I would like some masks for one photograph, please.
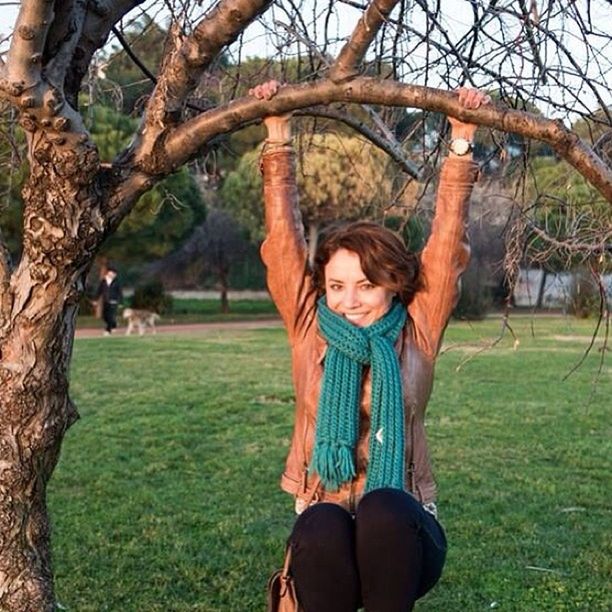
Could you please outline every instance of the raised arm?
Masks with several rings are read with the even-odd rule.
[[[478,168],[472,157],[471,147],[477,127],[449,117],[451,125],[451,144],[449,156],[442,166],[437,194],[435,213],[430,236],[421,256],[423,287],[415,296],[408,309],[413,321],[418,340],[432,358],[438,353],[443,333],[459,295],[458,281],[468,265],[470,252],[467,235],[469,201],[478,173]],[[458,93],[460,102],[467,108],[476,108],[490,102],[490,97],[477,90],[460,89]]]
[[[266,232],[266,237],[261,248],[261,255],[267,271],[267,284],[272,297],[285,323],[291,343],[304,326],[311,315],[306,303],[310,292],[310,277],[307,271],[307,250],[299,206],[295,170],[295,155],[291,142],[291,131],[290,116],[268,116],[264,121],[268,133],[262,156],[262,163]],[[271,81],[253,88],[249,93],[260,99],[271,99],[281,86],[275,81]]]

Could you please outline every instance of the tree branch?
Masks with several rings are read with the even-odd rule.
[[[315,116],[327,118],[343,123],[362,135],[379,148],[386,153],[411,177],[420,180],[421,176],[421,172],[417,165],[407,158],[396,141],[391,141],[377,132],[361,121],[345,112],[339,110],[322,106],[317,106],[295,112],[295,116]]]
[[[166,72],[162,77],[169,75],[172,80],[170,95],[167,99],[167,106],[170,112],[182,105],[186,97],[199,82],[203,74],[223,48],[232,44],[248,26],[271,5],[273,0],[221,0],[210,13],[199,22],[192,35],[185,40],[173,63],[169,64]]]
[[[77,44],[80,39],[86,16],[87,3],[73,2],[56,3],[59,7],[50,30],[45,50],[45,59],[49,58],[45,68],[45,74],[48,81],[58,89],[62,88],[68,70]],[[76,100],[71,100],[72,104],[76,109]]]
[[[23,0],[15,25],[14,31],[6,63],[6,82],[0,86],[0,92],[4,92],[11,96],[20,96],[24,91],[35,87],[40,80],[43,55],[49,25],[53,19],[53,3],[36,0]]]
[[[71,65],[66,74],[65,89],[65,95],[75,101],[80,88],[81,83],[89,68],[94,53],[104,45],[113,26],[121,20],[124,15],[143,2],[145,0],[99,0],[88,3],[88,8],[80,38],[76,46]]]
[[[225,106],[206,112],[174,129],[167,135],[163,155],[158,156],[158,161],[163,161],[167,166],[162,165],[146,170],[163,173],[168,172],[195,156],[200,148],[213,137],[221,133],[233,131],[245,123],[270,115],[279,115],[295,110],[333,102],[378,104],[388,106],[415,107],[452,116],[461,120],[518,134],[549,143],[557,153],[572,165],[612,203],[612,171],[579,138],[559,122],[550,120],[525,112],[488,105],[475,110],[465,109],[459,105],[457,95],[443,90],[399,83],[376,78],[360,77],[347,83],[335,84],[329,80],[301,85],[283,87],[272,100],[258,100],[251,98],[238,99]]]
[[[128,56],[145,76],[155,85],[157,82],[157,78],[140,59],[133,50],[128,42],[119,30],[115,26],[112,29],[113,34],[121,46]]]
[[[522,14],[524,27],[526,32],[526,36],[536,65],[538,67],[540,79],[543,84],[547,84],[546,68],[543,63],[541,57],[535,35],[533,28],[533,23],[532,18],[534,18],[533,12],[527,9],[525,0],[519,0],[519,4]]]
[[[147,104],[142,125],[137,136],[138,142],[135,149],[141,157],[153,156],[158,137],[169,127],[178,121],[188,96],[198,84],[204,72],[223,48],[234,42],[250,23],[269,7],[273,0],[221,0],[210,13],[199,22],[191,36],[183,38],[175,24],[170,30],[167,43],[168,49],[157,79],[157,84]]]
[[[359,75],[359,64],[363,59],[369,46],[399,0],[372,0],[360,19],[348,42],[344,46],[329,73],[329,78],[336,84]]]

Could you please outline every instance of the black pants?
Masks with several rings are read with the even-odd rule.
[[[294,577],[300,603],[306,612],[354,612],[363,605],[367,612],[405,612],[413,609],[414,602],[432,588],[441,575],[446,553],[446,539],[440,524],[410,494],[394,489],[380,489],[365,495],[359,504],[354,517],[337,504],[319,503],[308,508],[298,517],[289,540],[292,550],[291,570]]]
[[[105,330],[109,333],[117,327],[117,323],[116,316],[117,316],[118,304],[115,302],[105,302],[103,305],[103,312],[102,314],[105,325]]]

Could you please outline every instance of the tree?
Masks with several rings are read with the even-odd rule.
[[[228,292],[230,288],[230,273],[235,265],[241,263],[250,245],[245,237],[245,231],[227,211],[211,208],[204,223],[197,227],[180,249],[152,265],[149,270],[150,275],[156,277],[190,277],[195,285],[199,286],[204,278],[211,276],[216,279],[220,295],[221,312],[225,314],[229,312]]]
[[[57,462],[64,434],[79,416],[69,394],[68,376],[77,307],[93,257],[134,206],[140,196],[165,177],[203,153],[218,136],[259,121],[266,114],[298,111],[334,117],[364,134],[392,155],[408,173],[419,175],[419,167],[406,160],[390,126],[384,124],[384,107],[413,107],[438,112],[546,142],[611,202],[612,172],[585,142],[561,123],[499,104],[476,110],[463,110],[449,89],[464,83],[500,88],[504,105],[516,98],[550,104],[551,112],[593,114],[585,92],[603,109],[608,109],[610,61],[602,50],[611,37],[605,29],[606,2],[548,3],[538,13],[513,0],[453,2],[473,18],[467,27],[452,34],[446,27],[443,3],[378,1],[365,5],[349,0],[301,12],[296,3],[278,0],[275,25],[265,19],[272,0],[221,0],[214,4],[183,1],[162,3],[177,16],[169,30],[155,84],[129,145],[112,160],[101,158],[79,110],[79,95],[97,51],[102,48],[112,30],[134,7],[157,8],[161,3],[143,4],[142,0],[108,0],[101,2],[22,0],[7,54],[0,59],[0,97],[12,106],[27,143],[28,175],[23,188],[23,250],[14,266],[0,235],[0,584],[0,609],[49,611],[55,609],[49,544],[50,530],[45,501],[46,487]],[[225,49],[234,65],[240,64],[239,38],[249,24],[260,19],[283,59],[300,47],[300,83],[285,87],[272,101],[220,98],[213,108],[202,108],[190,98]],[[355,7],[354,31],[336,54],[332,15]],[[570,30],[583,40],[589,61],[580,63],[560,33]],[[306,16],[319,14],[324,7],[329,20],[308,24]],[[368,117],[367,123],[351,112],[354,104]],[[611,126],[609,113],[603,113],[605,126]]]

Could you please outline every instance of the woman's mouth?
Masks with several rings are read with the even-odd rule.
[[[350,322],[354,324],[358,323],[366,317],[366,313],[352,313],[348,314],[346,312],[343,316]]]

